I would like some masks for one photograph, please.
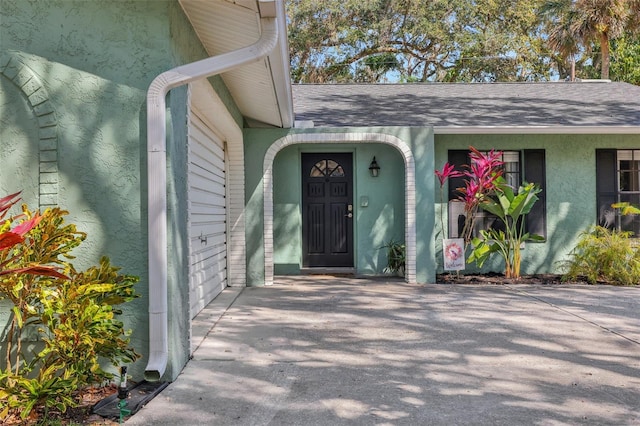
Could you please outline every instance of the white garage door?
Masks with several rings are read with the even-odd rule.
[[[190,310],[192,319],[217,295],[227,286],[226,200],[225,155],[223,142],[197,109],[192,109],[190,116],[189,137],[189,158],[188,183],[190,258]]]

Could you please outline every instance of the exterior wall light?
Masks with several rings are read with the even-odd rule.
[[[370,173],[372,177],[378,177],[380,169],[375,157],[374,155],[373,159],[370,164],[369,169]]]

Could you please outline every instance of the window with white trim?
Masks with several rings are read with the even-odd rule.
[[[614,209],[610,206],[615,203],[626,202],[636,206],[640,206],[640,149],[601,149],[596,151],[597,200],[598,206],[598,224],[607,228],[633,232],[635,238],[640,237],[640,215],[632,215],[622,216],[619,210]]]

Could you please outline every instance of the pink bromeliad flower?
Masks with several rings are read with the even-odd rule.
[[[469,178],[469,182],[474,182],[471,186],[467,185],[464,196],[465,200],[469,197],[479,201],[488,193],[495,189],[495,181],[502,173],[501,167],[504,163],[500,159],[503,152],[491,150],[487,153],[483,153],[470,146],[470,152],[469,156],[471,160],[471,164],[463,174]]]
[[[477,180],[469,180],[465,182],[465,187],[463,190],[461,199],[465,204],[465,210],[470,211],[481,201],[483,194],[483,187],[479,184]]]
[[[481,204],[487,200],[496,189],[496,182],[503,173],[502,151],[498,151],[492,150],[488,152],[482,152],[471,146],[469,155],[470,164],[464,166],[464,172],[455,171],[453,165],[446,163],[441,171],[435,172],[439,179],[441,184],[441,189],[445,180],[449,177],[464,177],[464,187],[455,188],[459,195],[458,199],[464,203],[465,217],[465,223],[463,231],[463,236],[467,244],[470,239],[476,214]],[[444,223],[440,226],[444,229]],[[443,221],[441,212],[441,223]]]
[[[486,153],[482,153],[473,147],[470,147],[470,152],[469,156],[472,162],[477,165],[480,170],[485,171],[490,171],[495,169],[505,164],[501,160],[502,152],[493,150],[493,149]]]
[[[478,180],[484,183],[492,183],[498,175],[502,174],[502,170],[501,167],[504,163],[500,160],[501,152],[497,152],[493,150],[485,154],[478,151],[474,148],[470,146],[471,152],[469,156],[471,160],[471,164],[468,171],[465,172],[465,175],[472,179]],[[483,184],[482,186],[487,186]]]
[[[445,181],[449,178],[463,176],[462,172],[454,170],[454,166],[448,162],[443,165],[442,171],[436,169],[435,173],[439,180],[441,188],[443,186]]]

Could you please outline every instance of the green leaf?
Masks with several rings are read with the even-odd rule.
[[[495,244],[487,244],[486,240],[480,239],[476,237],[472,241],[473,249],[468,259],[467,258],[467,263],[471,263],[475,261],[478,266],[482,267],[483,263],[490,257],[491,253],[497,251],[497,248]]]
[[[509,216],[515,221],[530,212],[533,206],[538,199],[537,194],[539,191],[534,184],[527,184],[526,186],[520,187],[518,195],[514,199],[509,208]]]
[[[616,203],[612,204],[612,208],[620,209],[622,215],[633,215],[640,214],[640,208],[637,207],[632,205],[628,202],[619,202],[621,203]]]
[[[484,210],[499,217],[499,218],[504,219],[505,217],[505,209],[503,209],[502,205],[497,203],[494,201],[487,201],[480,204],[480,207]]]
[[[18,306],[13,306],[12,309],[13,313],[17,323],[18,327],[21,328],[23,327],[23,320],[22,315],[20,311]]]

